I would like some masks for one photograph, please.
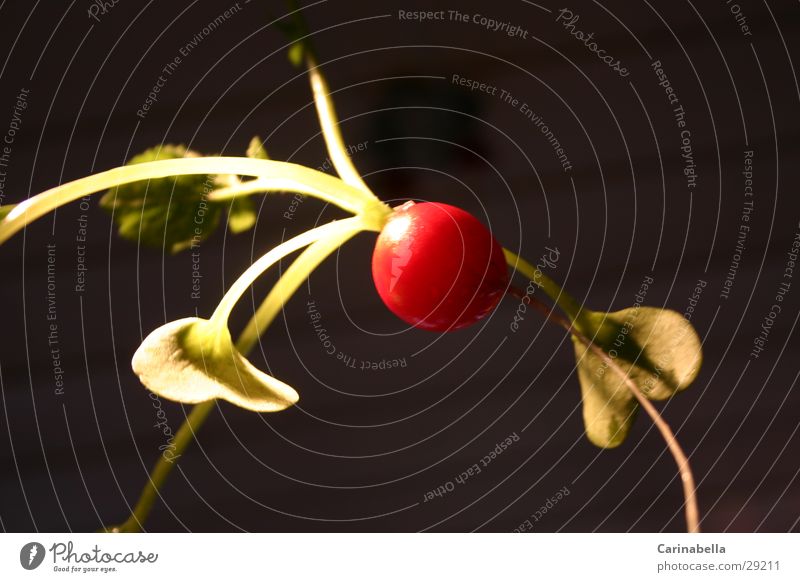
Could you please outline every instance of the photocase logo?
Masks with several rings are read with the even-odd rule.
[[[40,566],[45,557],[45,549],[42,544],[35,542],[30,542],[23,546],[20,552],[20,562],[23,568],[27,570],[33,570]]]

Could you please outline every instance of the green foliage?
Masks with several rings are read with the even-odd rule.
[[[194,317],[173,321],[158,328],[147,337],[135,353],[132,362],[133,370],[147,388],[162,397],[184,403],[192,404],[217,398],[221,398],[248,410],[259,412],[274,412],[286,409],[298,401],[299,396],[291,387],[257,369],[235,348],[227,327],[220,328],[211,324],[209,320]]]
[[[146,246],[166,249],[171,253],[176,253],[198,244],[209,237],[218,226],[223,210],[227,210],[228,227],[235,235],[254,227],[257,217],[255,205],[248,197],[252,192],[216,200],[209,196],[218,189],[235,188],[243,184],[237,176],[182,175],[125,184],[107,192],[100,200],[100,205],[113,214],[120,236]],[[200,157],[198,153],[188,150],[184,146],[167,144],[149,149],[131,158],[127,165],[163,160],[190,157]],[[253,137],[247,151],[248,158],[269,159],[258,137]]]
[[[582,312],[580,331],[606,352],[627,373],[646,397],[656,400],[663,400],[688,387],[696,378],[702,363],[701,341],[691,324],[678,312],[650,307],[638,306],[611,313]],[[587,435],[591,442],[600,447],[609,448],[618,446],[625,440],[635,418],[638,404],[620,376],[606,365],[600,357],[588,350],[585,345],[573,337],[583,401],[583,416]]]
[[[100,200],[100,206],[112,213],[121,237],[133,241],[137,241],[146,246],[165,249],[174,254],[206,239],[218,225],[222,209],[222,205],[209,202],[207,197],[215,188],[215,177],[203,175],[185,175],[150,180],[123,185],[107,192]],[[164,145],[149,149],[131,159],[128,165],[167,159],[200,156],[181,145]]]

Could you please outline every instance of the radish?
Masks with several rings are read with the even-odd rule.
[[[418,328],[434,331],[451,331],[469,326],[489,314],[503,297],[510,281],[503,250],[486,227],[471,214],[451,205],[431,202],[421,203],[408,202],[394,210],[378,236],[372,259],[372,274],[377,291],[387,307],[404,321]]]
[[[201,156],[181,146],[163,144],[131,159],[129,164],[62,184],[14,205],[0,205],[0,244],[57,207],[109,188],[104,205],[113,212],[123,237],[176,252],[198,244],[211,231],[197,232],[195,216],[202,210],[212,227],[227,206],[229,231],[239,232],[254,227],[258,215],[249,196],[285,192],[315,197],[353,215],[312,228],[266,251],[233,282],[210,317],[185,317],[162,325],[146,337],[132,359],[133,370],[154,396],[196,405],[177,432],[168,457],[161,457],[130,516],[121,524],[104,528],[107,532],[140,531],[166,478],[220,398],[253,412],[278,412],[296,404],[300,396],[291,386],[255,367],[246,356],[314,269],[344,243],[361,232],[379,232],[372,258],[372,274],[376,290],[388,309],[415,328],[439,332],[452,331],[472,325],[492,312],[506,293],[519,300],[518,312],[532,307],[571,336],[580,386],[586,438],[603,449],[619,446],[626,439],[638,408],[644,409],[658,428],[677,466],[683,488],[687,531],[701,531],[695,483],[688,459],[672,431],[650,400],[666,400],[695,381],[702,363],[702,341],[685,316],[671,310],[640,305],[608,313],[588,309],[535,266],[498,244],[488,229],[472,214],[448,204],[410,201],[392,210],[370,189],[356,169],[341,134],[329,88],[305,39],[309,36],[301,20],[293,22],[292,62],[306,65],[323,136],[337,177],[296,164],[269,160],[260,139],[253,138],[245,156]],[[263,272],[302,249],[261,303],[235,342],[228,323],[233,309]],[[525,292],[511,284],[508,267],[528,280]],[[536,288],[549,297],[564,315],[534,296]]]

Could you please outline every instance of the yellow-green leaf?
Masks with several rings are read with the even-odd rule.
[[[663,400],[688,387],[698,375],[702,362],[701,341],[691,324],[680,314],[670,310],[641,306],[637,306],[609,314],[583,311],[582,316],[581,332],[604,350],[630,377],[649,399]],[[587,435],[591,442],[600,447],[607,448],[616,447],[624,441],[632,425],[638,405],[633,396],[620,377],[582,343],[573,337],[583,400],[583,416]]]
[[[274,412],[286,409],[298,401],[299,396],[293,388],[256,368],[234,346],[227,328],[221,330],[207,320],[199,318],[185,318],[168,323],[153,331],[144,341],[134,355],[132,362],[133,370],[148,389],[162,397],[184,403],[192,404],[216,398],[221,398],[243,408],[258,412]]]

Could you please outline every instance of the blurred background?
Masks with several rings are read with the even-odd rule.
[[[549,246],[560,258],[549,274],[590,308],[613,311],[632,305],[644,279],[652,276],[645,303],[687,313],[704,341],[705,365],[693,387],[659,406],[692,460],[705,531],[797,531],[800,512],[797,327],[800,287],[790,253],[800,230],[797,165],[800,97],[796,71],[800,9],[796,2],[705,3],[595,2],[461,1],[456,8],[417,1],[365,3],[324,0],[303,7],[357,168],[382,199],[393,204],[412,198],[454,203],[481,218],[502,244],[536,263]],[[514,333],[515,301],[507,298],[489,318],[466,330],[440,335],[408,328],[383,306],[371,283],[370,259],[374,235],[361,234],[318,269],[264,336],[251,361],[297,388],[302,401],[287,412],[260,416],[221,402],[177,466],[146,526],[149,531],[513,531],[529,519],[534,531],[682,531],[682,493],[672,459],[646,416],[640,415],[628,440],[616,450],[599,450],[585,439],[571,345],[562,332],[530,312]],[[254,230],[234,236],[221,227],[197,251],[174,255],[120,238],[96,197],[72,204],[36,222],[0,248],[2,327],[0,357],[0,527],[7,531],[89,531],[126,519],[165,443],[164,426],[176,432],[190,408],[150,398],[129,367],[131,356],[145,335],[168,320],[211,313],[224,290],[256,258],[283,239],[343,214],[313,199],[258,197],[259,218]],[[179,143],[206,154],[242,155],[253,135],[261,136],[271,157],[325,168],[327,159],[306,77],[286,60],[286,38],[275,23],[287,13],[280,1],[142,2],[0,2],[0,134],[5,135],[0,204],[15,203],[62,182],[114,167],[154,144]],[[266,274],[236,311],[231,329],[240,329],[278,274]],[[325,353],[306,311],[313,299],[340,358]],[[420,21],[408,15],[420,10],[443,10],[441,19]],[[480,462],[508,437],[514,442],[487,464]],[[161,74],[166,79],[154,102],[142,109]],[[594,48],[620,62],[617,71],[599,58]],[[754,357],[752,348],[766,327],[764,349]],[[456,481],[477,462],[481,473]]]

